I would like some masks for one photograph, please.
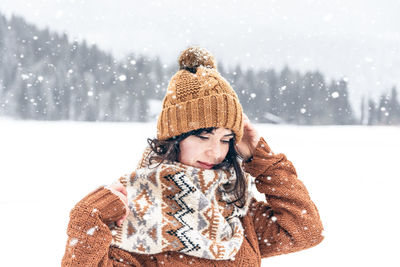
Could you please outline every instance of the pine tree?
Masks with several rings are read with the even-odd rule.
[[[70,41],[66,34],[59,35],[48,30],[39,30],[34,26],[26,23],[22,18],[14,16],[9,20],[0,14],[0,115],[26,119],[53,120],[122,121],[149,121],[149,99],[161,101],[165,94],[169,80],[176,71],[177,65],[164,66],[159,58],[151,59],[145,56],[128,55],[123,61],[116,61],[112,55],[102,52],[96,45],[89,45],[85,42]],[[314,125],[327,124],[350,124],[359,123],[355,118],[349,101],[347,80],[332,81],[327,87],[323,74],[317,71],[302,74],[285,66],[280,72],[273,69],[266,70],[244,69],[239,65],[227,72],[220,62],[219,72],[229,81],[239,97],[245,111],[252,121]],[[368,102],[368,114],[364,111],[365,107],[361,106],[362,116],[360,122],[367,121],[369,125],[382,124],[389,125],[400,124],[400,109],[395,86],[389,96],[382,96],[377,106],[371,98]]]

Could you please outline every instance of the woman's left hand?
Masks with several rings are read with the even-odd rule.
[[[125,187],[118,181],[119,182],[115,182],[109,186],[105,187],[108,189],[113,193],[119,197],[124,204],[126,213],[124,213],[126,214],[116,221],[117,226],[119,226],[120,227],[129,214],[130,211],[128,203],[127,192]]]
[[[251,123],[247,116],[243,113],[243,117],[244,131],[243,136],[241,140],[236,146],[238,152],[241,157],[245,160],[247,160],[252,156],[260,138],[259,134],[255,128]]]

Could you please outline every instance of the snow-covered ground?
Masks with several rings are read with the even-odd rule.
[[[1,214],[0,227],[2,266],[59,266],[64,250],[69,211],[77,201],[99,185],[109,184],[120,176],[133,170],[146,144],[146,138],[155,135],[155,123],[88,123],[66,122],[27,122],[7,120],[0,120],[0,206]],[[325,239],[319,246],[305,251],[263,260],[263,266],[396,266],[400,266],[398,255],[400,235],[399,193],[400,179],[399,171],[400,127],[312,127],[256,125],[275,152],[284,152],[295,165],[300,179],[304,182],[319,210],[325,229]]]

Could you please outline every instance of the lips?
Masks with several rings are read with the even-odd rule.
[[[202,168],[207,169],[211,169],[214,165],[213,164],[209,164],[204,162],[198,161],[198,162],[201,167]]]

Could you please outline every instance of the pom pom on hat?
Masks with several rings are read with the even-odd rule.
[[[178,60],[180,68],[178,72],[174,74],[169,83],[166,94],[163,101],[162,110],[158,118],[157,131],[157,138],[160,140],[165,140],[193,130],[212,127],[230,129],[235,135],[235,139],[236,143],[240,142],[243,135],[243,127],[242,108],[240,104],[239,99],[235,92],[228,82],[221,76],[216,67],[216,61],[210,52],[204,48],[196,47],[189,47],[181,53]]]
[[[180,69],[193,70],[195,71],[198,67],[202,66],[207,68],[216,69],[217,65],[215,60],[213,56],[209,51],[205,49],[200,47],[192,46],[183,51],[180,55],[178,61]]]

